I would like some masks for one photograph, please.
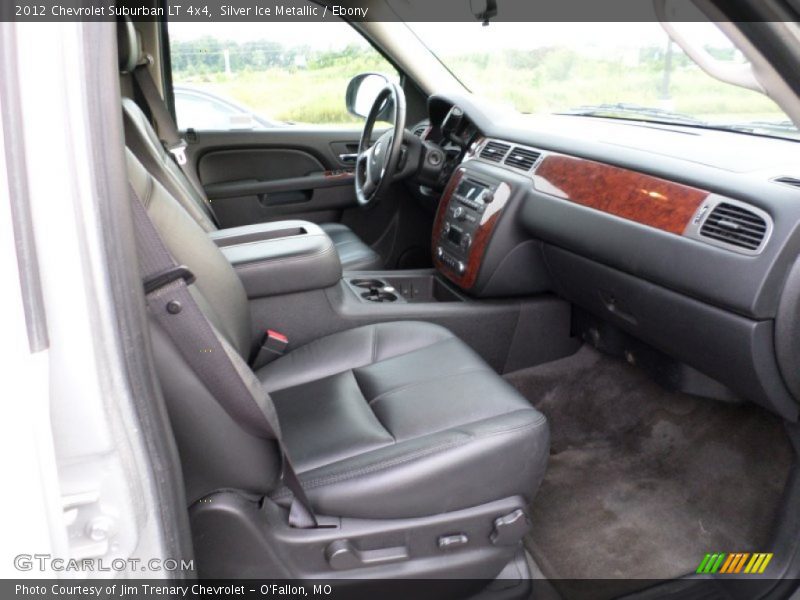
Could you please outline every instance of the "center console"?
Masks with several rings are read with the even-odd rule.
[[[344,282],[361,302],[370,303],[420,303],[461,302],[465,301],[465,297],[435,274],[431,272],[397,271],[393,272],[375,274],[351,273],[345,273]]]
[[[531,179],[477,160],[466,160],[456,170],[441,199],[432,236],[435,269],[343,272],[333,242],[318,225],[305,221],[286,221],[263,223],[213,232],[209,234],[239,275],[248,296],[253,325],[252,338],[254,346],[262,341],[265,329],[273,329],[288,337],[290,351],[332,333],[381,322],[419,320],[444,326],[468,344],[498,372],[510,371],[558,358],[574,351],[578,342],[570,336],[570,306],[562,300],[543,292],[549,288],[540,243],[519,227],[518,211],[524,205]]]
[[[310,222],[298,220],[284,220],[220,230],[209,234],[238,274],[250,299],[327,288],[339,282],[342,273],[341,266],[334,244],[326,233],[317,225]]]

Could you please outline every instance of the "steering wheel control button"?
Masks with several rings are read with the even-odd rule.
[[[440,536],[437,541],[437,546],[443,550],[449,550],[464,546],[470,541],[466,534],[460,533],[458,534]]]

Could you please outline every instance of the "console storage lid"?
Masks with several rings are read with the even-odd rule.
[[[283,221],[257,224],[217,231],[209,234],[235,269],[243,283],[249,298],[279,295],[329,287],[336,284],[341,279],[342,271],[338,255],[331,239],[319,226],[310,222],[298,220]]]

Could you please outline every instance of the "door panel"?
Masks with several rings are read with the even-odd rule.
[[[357,151],[361,130],[355,129],[286,126],[263,131],[194,132],[187,151],[223,228],[280,219],[297,218],[320,222],[341,221],[343,211],[356,208],[351,158]],[[372,226],[380,228],[382,224],[373,221]],[[378,130],[373,134],[376,138],[384,131]]]
[[[357,150],[360,130],[298,128],[289,126],[266,131],[230,132],[198,132],[189,147],[189,153],[222,227],[229,227],[286,218],[299,218],[319,222],[340,220],[342,211],[356,207],[352,173],[347,172],[349,155]]]

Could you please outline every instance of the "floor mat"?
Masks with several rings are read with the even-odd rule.
[[[694,570],[707,551],[766,551],[772,525],[793,458],[790,443],[778,418],[755,406],[727,404],[666,391],[635,367],[585,347],[572,357],[506,375],[507,380],[549,418],[552,438],[550,460],[546,476],[532,507],[533,529],[525,544],[548,579],[603,578],[676,578]]]

